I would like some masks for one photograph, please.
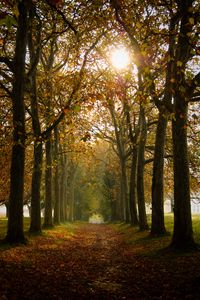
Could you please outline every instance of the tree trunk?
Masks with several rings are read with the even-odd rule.
[[[60,201],[59,184],[59,175],[58,158],[58,131],[57,126],[54,130],[54,156],[56,167],[55,165],[54,183],[54,224],[57,224],[57,226],[60,222]]]
[[[64,209],[65,211],[64,200],[64,190],[65,190],[64,186],[64,182],[63,178],[64,178],[63,170],[60,177],[60,180],[59,194],[60,200],[60,222],[63,222],[61,223],[65,222],[65,216]]]
[[[37,87],[37,82],[36,78],[37,74],[37,64],[39,61],[39,57],[38,44],[40,40],[40,31],[36,33],[36,28],[33,33],[33,25],[34,21],[35,13],[34,7],[33,6],[29,16],[30,20],[29,25],[28,40],[28,44],[30,59],[30,69],[35,66],[29,76],[30,82],[30,92],[31,108],[32,126],[35,139],[34,144],[34,163],[32,176],[31,199],[31,218],[30,227],[29,231],[33,233],[41,233],[41,213],[40,206],[41,198],[40,194],[42,173],[42,164],[43,154],[42,149],[41,130],[39,116],[38,108]]]
[[[124,215],[124,219],[126,223],[129,223],[130,219],[130,215],[128,199],[128,192],[127,179],[126,168],[126,164],[124,160],[125,159],[121,159],[120,161],[121,167],[121,190],[123,202]]]
[[[51,135],[49,135],[45,145],[46,147],[46,161],[45,180],[45,203],[44,218],[44,222],[43,227],[51,227],[53,226],[52,211],[52,150]]]
[[[187,63],[191,58],[191,35],[194,30],[192,22],[190,22],[190,18],[195,19],[195,14],[191,13],[190,9],[194,1],[184,1],[180,3],[177,1],[181,16],[180,29],[177,42],[175,57],[174,77],[175,81],[174,88],[174,105],[175,117],[172,122],[173,155],[174,157],[174,228],[171,247],[181,249],[196,247],[193,237],[192,220],[191,213],[190,190],[189,165],[188,156],[187,133],[188,111],[188,98],[186,78]]]
[[[135,147],[132,154],[131,175],[130,173],[130,208],[131,224],[132,226],[136,226],[139,224],[137,212],[137,204],[136,206],[137,200],[137,193],[136,195],[137,187],[137,154],[138,156],[137,150],[137,146],[135,146]]]
[[[6,218],[9,218],[9,202],[7,202],[5,203],[6,211]]]
[[[144,190],[144,164],[145,156],[144,158],[145,152],[145,147],[147,135],[146,123],[144,109],[141,105],[140,111],[141,125],[141,129],[139,142],[138,151],[138,157],[137,178],[137,197],[138,201],[139,221],[139,226],[140,230],[148,230],[149,228],[147,221]]]
[[[75,178],[73,173],[70,179],[69,188],[69,221],[72,222],[74,221],[74,204],[75,206],[74,199],[74,184]]]
[[[23,231],[23,207],[24,185],[24,174],[25,152],[25,110],[24,103],[25,81],[25,62],[27,38],[27,1],[21,0],[18,5],[19,14],[18,19],[18,24],[16,36],[16,44],[14,62],[14,66],[13,89],[12,94],[13,116],[13,141],[12,154],[10,179],[11,181],[10,186],[9,209],[9,214],[6,240],[10,243],[24,243],[25,239]]]
[[[195,244],[193,238],[192,222],[191,213],[190,193],[189,174],[188,154],[187,145],[187,103],[180,96],[175,99],[175,107],[176,113],[175,118],[172,123],[173,148],[174,162],[174,230],[171,245],[174,248],[183,249],[193,247]]]
[[[41,218],[40,199],[41,199],[40,195],[40,191],[42,174],[42,161],[43,155],[42,142],[37,143],[37,140],[34,144],[34,164],[32,176],[32,181],[31,202],[31,220],[30,227],[29,231],[33,233],[40,233],[41,231]]]
[[[66,154],[64,154],[63,161],[63,211],[64,221],[67,221],[68,219],[68,186],[67,169],[67,158]]]
[[[151,235],[162,235],[166,233],[164,221],[164,165],[165,143],[167,124],[167,113],[163,108],[159,112],[158,124],[157,125],[155,145],[154,158],[153,166],[152,189],[152,216]]]
[[[64,167],[65,169],[64,160],[64,154],[62,152],[62,148],[60,145],[60,159],[59,163],[60,173],[59,190],[60,206],[60,222],[65,222],[65,209],[64,200],[65,194],[65,178],[64,171],[65,173]]]

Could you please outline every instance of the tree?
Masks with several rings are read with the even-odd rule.
[[[60,197],[59,178],[59,132],[57,126],[54,130],[54,162],[55,166],[54,177],[54,224],[55,224],[59,225],[60,221]]]
[[[41,133],[41,129],[39,115],[38,107],[37,84],[37,66],[39,62],[39,58],[41,45],[41,22],[38,16],[37,20],[37,24],[34,28],[34,19],[36,16],[35,8],[32,2],[32,6],[30,12],[29,22],[28,39],[28,47],[30,55],[30,69],[27,76],[28,77],[30,94],[31,108],[31,112],[32,126],[34,137],[34,153],[32,178],[31,199],[31,219],[29,232],[36,233],[41,232],[41,215],[40,206],[41,198],[40,194],[42,173],[42,166],[43,154]]]
[[[171,245],[172,247],[181,249],[195,247],[195,243],[193,239],[192,221],[191,216],[189,167],[188,156],[187,131],[188,111],[188,102],[193,95],[196,87],[200,81],[200,73],[194,76],[188,87],[186,72],[187,64],[193,55],[193,50],[196,46],[197,41],[194,37],[193,32],[194,24],[196,24],[196,12],[197,6],[193,6],[196,2],[191,0],[184,2],[176,1],[180,15],[179,24],[179,30],[177,36],[177,44],[175,54],[174,79],[174,118],[172,122],[173,151],[174,159],[174,230]]]
[[[28,14],[29,10],[28,5],[28,0],[17,1],[19,14],[18,19],[18,25],[16,35],[16,39],[15,54],[13,64],[14,64],[12,96],[13,114],[13,143],[12,150],[11,173],[10,195],[9,200],[9,211],[8,226],[6,240],[10,243],[24,243],[25,239],[23,231],[23,205],[24,183],[24,173],[25,151],[25,141],[26,137],[25,130],[25,109],[24,105],[25,83],[25,61],[27,41],[28,21]]]

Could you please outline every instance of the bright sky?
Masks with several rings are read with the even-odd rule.
[[[130,57],[128,51],[124,48],[122,47],[114,49],[111,53],[111,61],[113,66],[118,69],[123,69],[127,67],[130,62]]]

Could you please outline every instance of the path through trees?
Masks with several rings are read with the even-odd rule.
[[[200,267],[199,263],[200,253],[196,253],[192,255],[183,255],[178,257],[174,254],[156,252],[161,243],[168,243],[167,238],[150,240],[141,237],[146,234],[137,231],[127,226],[125,231],[123,225],[115,225],[76,223],[74,225],[60,226],[52,230],[46,231],[44,236],[39,236],[32,239],[29,245],[10,248],[0,250],[0,279],[1,283],[0,290],[1,299],[78,299],[199,299],[200,288],[199,281]],[[130,243],[132,236],[138,237]]]

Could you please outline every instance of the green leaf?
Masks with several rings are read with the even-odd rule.
[[[14,25],[15,26],[19,25],[18,24],[15,18],[11,16],[9,16],[7,15],[6,17],[0,20],[0,26],[7,26],[8,30]]]
[[[80,112],[81,108],[81,106],[77,105],[73,107],[74,112]]]

